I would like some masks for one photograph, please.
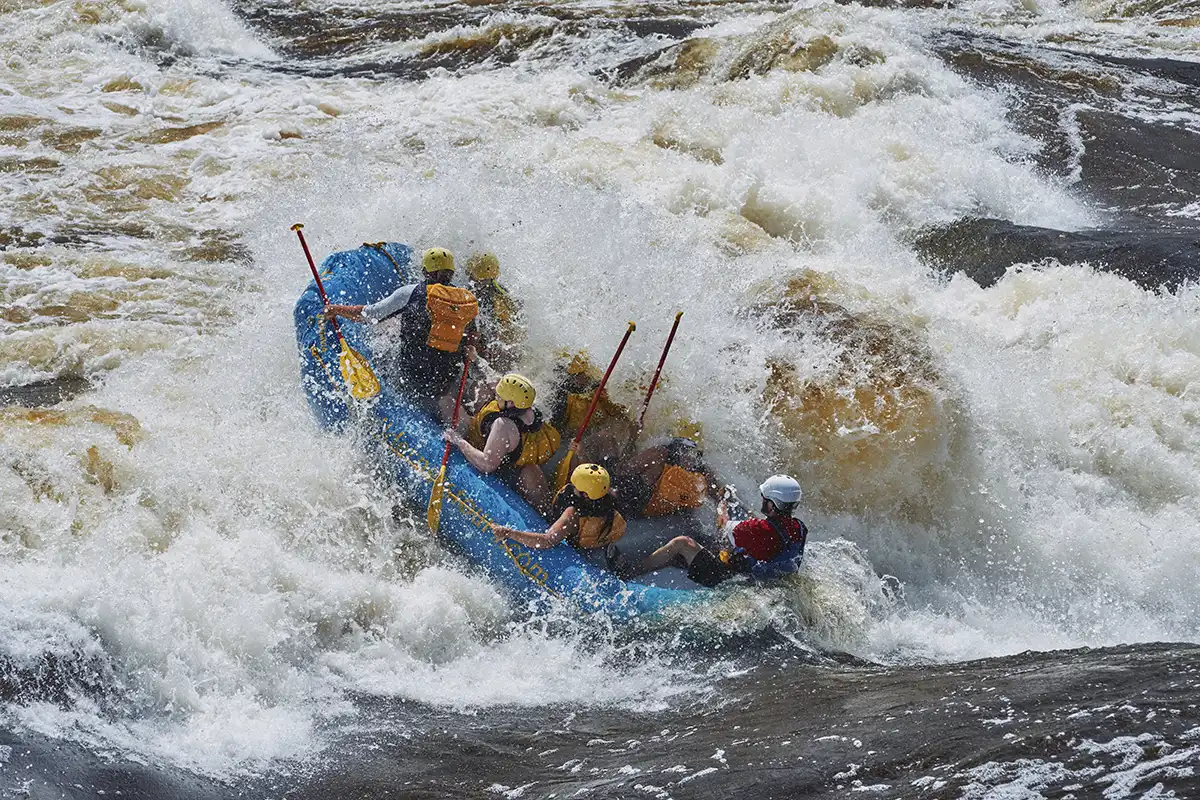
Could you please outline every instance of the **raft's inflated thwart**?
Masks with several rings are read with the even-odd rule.
[[[493,477],[480,474],[455,450],[450,458],[439,534],[520,598],[541,601],[561,597],[587,610],[623,617],[655,612],[675,604],[695,602],[708,594],[705,590],[671,589],[623,581],[586,561],[566,542],[546,550],[533,550],[515,542],[497,540],[491,533],[490,522],[528,530],[545,530],[546,522],[509,487]],[[317,419],[325,428],[341,429],[353,418],[398,480],[406,496],[423,511],[437,474],[444,444],[441,425],[402,396],[382,375],[383,392],[370,401],[352,401],[343,384],[338,365],[339,348],[328,325],[318,317],[322,306],[314,281],[298,299],[294,313],[304,388]],[[390,242],[380,248],[368,246],[331,255],[321,265],[321,276],[331,303],[356,305],[376,302],[400,286],[424,280],[419,265],[413,265],[411,248]],[[364,326],[344,321],[341,328],[349,344],[377,368]]]

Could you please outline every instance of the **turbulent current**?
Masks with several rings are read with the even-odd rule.
[[[1192,0],[926,0],[852,3],[407,0],[0,0],[0,797],[778,797],[1149,798],[1200,797],[1200,6]],[[659,434],[681,415],[701,424],[713,464],[749,497],[764,474],[788,470],[803,483],[810,545],[802,573],[768,589],[732,585],[701,606],[629,625],[564,609],[534,614],[437,542],[353,439],[320,431],[301,390],[291,308],[310,277],[289,225],[300,220],[318,256],[380,240],[496,253],[528,326],[522,371],[544,384],[563,350],[608,357],[631,318],[639,327],[614,378],[613,397],[635,405],[677,309],[686,312],[649,423]]]

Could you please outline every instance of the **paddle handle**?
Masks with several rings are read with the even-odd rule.
[[[601,395],[612,372],[620,356],[636,326],[634,322],[630,320],[628,327],[601,380],[594,392],[590,406],[569,448],[570,453],[574,453],[578,446],[597,406]]]
[[[290,227],[297,234],[304,253],[313,276],[320,296],[324,305],[330,305],[316,266],[302,231],[303,223],[297,223]],[[330,316],[329,321],[339,341],[343,339],[336,317]]]
[[[684,312],[679,311],[676,315],[651,382],[641,408],[638,418],[636,431],[639,435],[644,427],[644,420],[653,394],[655,390],[682,317]]]
[[[456,428],[458,423],[462,400],[466,386],[471,358],[470,360],[469,351],[464,360],[464,365],[459,385],[454,408],[452,415],[451,428]],[[441,464],[443,470],[447,466],[452,447],[452,442],[447,441],[444,452]]]

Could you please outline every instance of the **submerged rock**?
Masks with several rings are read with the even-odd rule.
[[[52,406],[88,391],[92,388],[92,381],[86,376],[67,374],[50,379],[35,381],[15,386],[0,387],[0,406],[15,405],[30,408]]]
[[[793,358],[771,357],[766,364],[768,375],[762,401],[781,432],[778,460],[800,480],[813,504],[827,511],[882,515],[924,524],[934,523],[939,509],[944,509],[963,444],[956,407],[943,387],[944,382],[922,340],[902,324],[854,312],[823,297],[830,289],[829,279],[812,273],[800,273],[781,286],[763,290],[741,313],[759,323],[800,338],[815,333],[837,344],[841,351],[832,370],[808,371]]]

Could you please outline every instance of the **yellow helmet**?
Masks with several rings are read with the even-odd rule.
[[[590,463],[580,465],[571,473],[571,484],[576,490],[593,500],[597,500],[608,494],[611,484],[609,473],[600,465]]]
[[[695,443],[698,447],[703,447],[703,428],[701,423],[685,418],[680,418],[674,425],[671,432],[672,438],[688,439]]]
[[[500,271],[499,261],[495,255],[489,252],[478,252],[471,255],[467,262],[467,268],[470,278],[477,281],[495,280],[499,277]]]
[[[422,265],[424,272],[429,273],[443,271],[451,271],[455,270],[453,255],[445,248],[436,247],[425,250],[422,256]]]
[[[567,365],[566,369],[567,375],[582,375],[597,380],[600,378],[600,373],[590,361],[585,351],[580,350],[570,355],[570,360]],[[564,357],[569,354],[563,353]]]
[[[515,373],[509,373],[502,377],[498,383],[495,390],[497,396],[501,399],[513,403],[518,409],[527,409],[533,406],[536,395],[536,391],[532,383],[525,377]]]

